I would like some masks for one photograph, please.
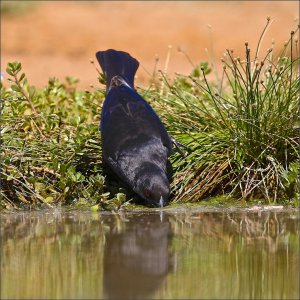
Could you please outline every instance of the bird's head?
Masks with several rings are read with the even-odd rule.
[[[148,163],[146,167],[145,166],[138,172],[136,177],[134,191],[144,199],[149,206],[159,207],[163,207],[167,204],[170,192],[170,187],[168,179],[165,173],[158,167],[154,164]]]

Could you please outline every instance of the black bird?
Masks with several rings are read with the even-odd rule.
[[[167,173],[168,156],[171,154],[173,140],[167,132],[161,120],[149,104],[138,94],[134,88],[134,77],[139,65],[138,61],[125,52],[108,49],[110,50],[96,52],[96,56],[103,71],[106,79],[106,98],[102,110],[100,127],[102,139],[104,163],[123,181],[128,185],[151,206],[163,206],[167,203],[170,192],[170,186]]]

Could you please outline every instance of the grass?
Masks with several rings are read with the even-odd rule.
[[[192,149],[186,160],[182,160],[177,156],[173,157],[173,164],[178,172],[175,180],[176,192],[176,199],[181,200],[198,199],[213,194],[228,193],[232,196],[240,199],[259,198],[265,199],[270,203],[285,198],[292,199],[298,192],[299,181],[298,174],[299,126],[298,120],[299,96],[298,49],[294,31],[292,31],[289,40],[278,57],[274,57],[272,47],[259,59],[259,44],[253,58],[247,41],[245,45],[245,60],[235,57],[233,50],[227,50],[223,61],[223,70],[222,79],[218,82],[209,83],[207,77],[210,71],[207,64],[198,65],[190,76],[178,76],[173,83],[168,83],[167,77],[163,75],[169,90],[158,102],[163,103],[161,111],[166,119],[169,132],[177,137]]]
[[[171,81],[163,71],[154,80],[155,84],[147,90],[137,89],[151,104],[162,118],[170,134],[190,148],[185,159],[175,152],[171,157],[174,170],[174,179],[172,183],[172,199],[173,203],[196,202],[214,196],[225,195],[229,200],[244,201],[259,199],[268,203],[294,203],[299,195],[299,130],[298,115],[299,101],[298,42],[295,36],[299,29],[292,31],[279,56],[273,55],[273,47],[261,55],[259,50],[262,38],[269,24],[269,19],[253,54],[249,45],[245,42],[245,58],[235,57],[233,50],[227,50],[223,60],[223,71],[220,81],[209,81],[210,70],[207,63],[198,64],[188,76],[179,74]],[[37,90],[29,84],[19,62],[8,63],[7,72],[10,76],[10,88],[5,88],[1,83],[1,108],[2,114],[1,143],[1,208],[26,208],[67,204],[77,207],[89,206],[93,209],[116,209],[127,205],[132,195],[114,182],[108,182],[103,173],[101,161],[101,146],[99,130],[99,118],[105,94],[104,88],[91,91],[80,91],[76,89],[77,79],[69,76],[63,84],[52,77],[45,89]],[[103,78],[99,75],[99,81],[103,83]]]

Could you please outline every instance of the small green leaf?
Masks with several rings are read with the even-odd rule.
[[[50,203],[53,202],[53,197],[51,196],[49,196],[45,198],[45,202],[49,203],[50,201]]]
[[[127,201],[126,200],[126,195],[123,193],[119,193],[115,196],[117,196],[118,201],[123,202]]]
[[[25,73],[22,73],[19,79],[19,83],[20,82],[25,78]]]
[[[90,208],[90,210],[95,212],[99,210],[99,205],[98,204],[93,206]]]
[[[13,76],[14,74],[11,68],[9,66],[8,68],[7,66],[6,71],[9,75]]]
[[[11,89],[14,91],[19,92],[20,90],[18,86],[16,85],[11,85]]]
[[[200,75],[200,69],[198,65],[193,69],[191,76],[192,74],[193,77],[197,77],[197,79]]]

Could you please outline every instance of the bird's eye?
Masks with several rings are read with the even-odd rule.
[[[146,189],[143,191],[143,193],[144,197],[148,198],[150,195],[150,190]]]

